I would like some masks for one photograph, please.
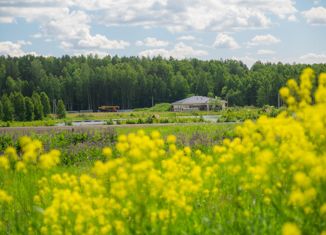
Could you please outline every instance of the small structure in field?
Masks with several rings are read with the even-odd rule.
[[[101,106],[97,109],[101,112],[117,112],[120,108],[121,107],[117,106],[111,105],[113,106]]]
[[[225,109],[227,106],[227,101],[219,99],[220,98],[213,98],[202,96],[191,96],[193,97],[186,98],[172,103],[172,110],[175,111],[182,111],[201,110],[206,111],[220,109]]]

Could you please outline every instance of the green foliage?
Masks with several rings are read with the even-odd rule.
[[[80,110],[91,109],[95,110],[102,105],[119,105],[121,109],[130,109],[140,107],[151,107],[152,101],[156,103],[173,102],[179,99],[186,98],[187,94],[202,95],[213,95],[229,101],[229,106],[262,106],[266,104],[277,106],[279,89],[289,77],[298,78],[301,71],[306,65],[299,64],[293,65],[279,63],[275,64],[256,62],[250,70],[241,61],[229,60],[219,60],[201,61],[197,59],[178,60],[172,59],[166,60],[160,57],[149,59],[150,58],[125,57],[121,58],[108,56],[103,58],[92,56],[83,56],[75,57],[65,56],[61,58],[54,58],[36,57],[31,55],[18,58],[0,56],[0,90],[1,94],[17,91],[21,91],[24,96],[29,96],[35,91],[41,91],[46,93],[50,99],[63,100],[68,110]],[[326,64],[315,64],[311,66],[317,72],[326,71]],[[44,107],[45,115],[48,109]]]
[[[208,92],[207,97],[214,98],[214,93],[212,92]]]
[[[160,104],[156,104],[152,107],[148,108],[141,108],[135,109],[132,111],[136,111],[138,112],[142,111],[151,112],[164,112],[171,111],[172,105],[169,103],[158,103]]]
[[[34,105],[32,99],[29,97],[25,97],[25,101],[26,113],[25,117],[27,121],[33,121],[34,119]]]
[[[18,92],[15,92],[10,94],[11,101],[13,105],[14,109],[14,114],[15,120],[20,121],[25,121],[26,110],[24,97],[23,97],[22,93]]]
[[[57,110],[57,114],[58,118],[65,118],[66,116],[66,112],[65,105],[63,101],[64,100],[60,100],[58,101]]]
[[[222,105],[223,105],[220,97],[211,97],[215,99],[211,99],[209,102],[210,105],[212,106],[213,110],[218,110],[222,109]]]
[[[3,95],[1,100],[3,107],[3,121],[13,121],[14,117],[14,109],[13,105],[7,95],[5,95],[7,94]]]
[[[41,102],[43,106],[44,117],[45,116],[46,116],[51,113],[51,108],[49,98],[45,92],[41,92],[40,94]]]
[[[42,120],[44,116],[43,107],[39,93],[35,92],[33,92],[32,99],[34,106],[34,115],[35,120]]]
[[[256,120],[259,116],[264,115],[271,117],[275,117],[276,115],[280,113],[281,109],[276,109],[275,107],[266,105],[262,108],[246,107],[236,107],[228,108],[224,110],[219,113],[221,115],[217,121],[220,122],[241,122],[248,119],[252,120]]]
[[[0,120],[4,119],[3,118],[3,106],[1,100],[0,101]]]
[[[113,125],[114,123],[112,119],[110,119],[106,121],[106,124],[109,125]]]
[[[19,84],[17,84],[17,82],[10,76],[8,76],[5,83],[6,91],[8,94],[12,92],[18,91],[19,89]]]

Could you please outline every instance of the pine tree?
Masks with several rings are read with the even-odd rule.
[[[43,107],[40,96],[37,92],[33,92],[32,98],[34,107],[34,116],[35,120],[42,120],[44,116]]]
[[[2,101],[3,109],[3,121],[13,121],[14,109],[12,104],[10,100],[6,94],[2,96],[2,100],[0,101]]]
[[[60,99],[58,102],[57,109],[57,114],[58,118],[65,118],[66,116],[66,112],[65,105],[63,101],[63,100]]]
[[[26,97],[24,98],[25,102],[26,112],[25,119],[28,121],[33,121],[34,119],[34,105],[32,99],[30,97]]]
[[[40,94],[41,100],[41,102],[43,106],[44,116],[46,116],[51,113],[51,108],[49,99],[46,93],[45,92],[41,92]]]

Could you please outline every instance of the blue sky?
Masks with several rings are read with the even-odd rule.
[[[30,54],[49,56],[74,55],[87,54],[133,56],[155,56],[160,55],[164,57],[211,59],[239,59],[250,66],[257,60],[274,62],[301,63],[326,63],[326,0],[196,0],[48,0],[0,0],[0,54],[4,55],[19,56]]]

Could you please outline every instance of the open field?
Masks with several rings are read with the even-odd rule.
[[[275,116],[283,109],[277,109],[271,106],[261,108],[251,107],[233,107],[218,111],[199,111],[179,112],[163,111],[165,112],[143,110],[127,112],[119,112],[113,113],[105,112],[83,113],[68,113],[66,118],[62,119],[56,119],[54,115],[49,115],[46,119],[42,120],[25,122],[14,121],[12,122],[0,122],[0,126],[5,127],[31,127],[54,126],[68,126],[91,125],[97,126],[98,125],[119,125],[150,124],[185,123],[192,123],[233,122],[241,122],[247,119],[256,120],[260,115]],[[94,127],[98,129],[103,127]]]
[[[248,120],[242,123],[206,123],[121,125],[45,127],[12,127],[0,129],[0,233],[5,234],[58,234],[281,234],[285,235],[318,234],[324,235],[326,230],[326,174],[326,122],[326,74],[320,76],[313,104],[310,97],[301,94],[311,94],[312,71],[307,69],[301,79],[300,91],[289,86],[279,91],[289,106],[284,112],[274,117],[261,116],[256,121]]]
[[[0,0],[0,235],[326,235],[326,0],[145,0]]]

